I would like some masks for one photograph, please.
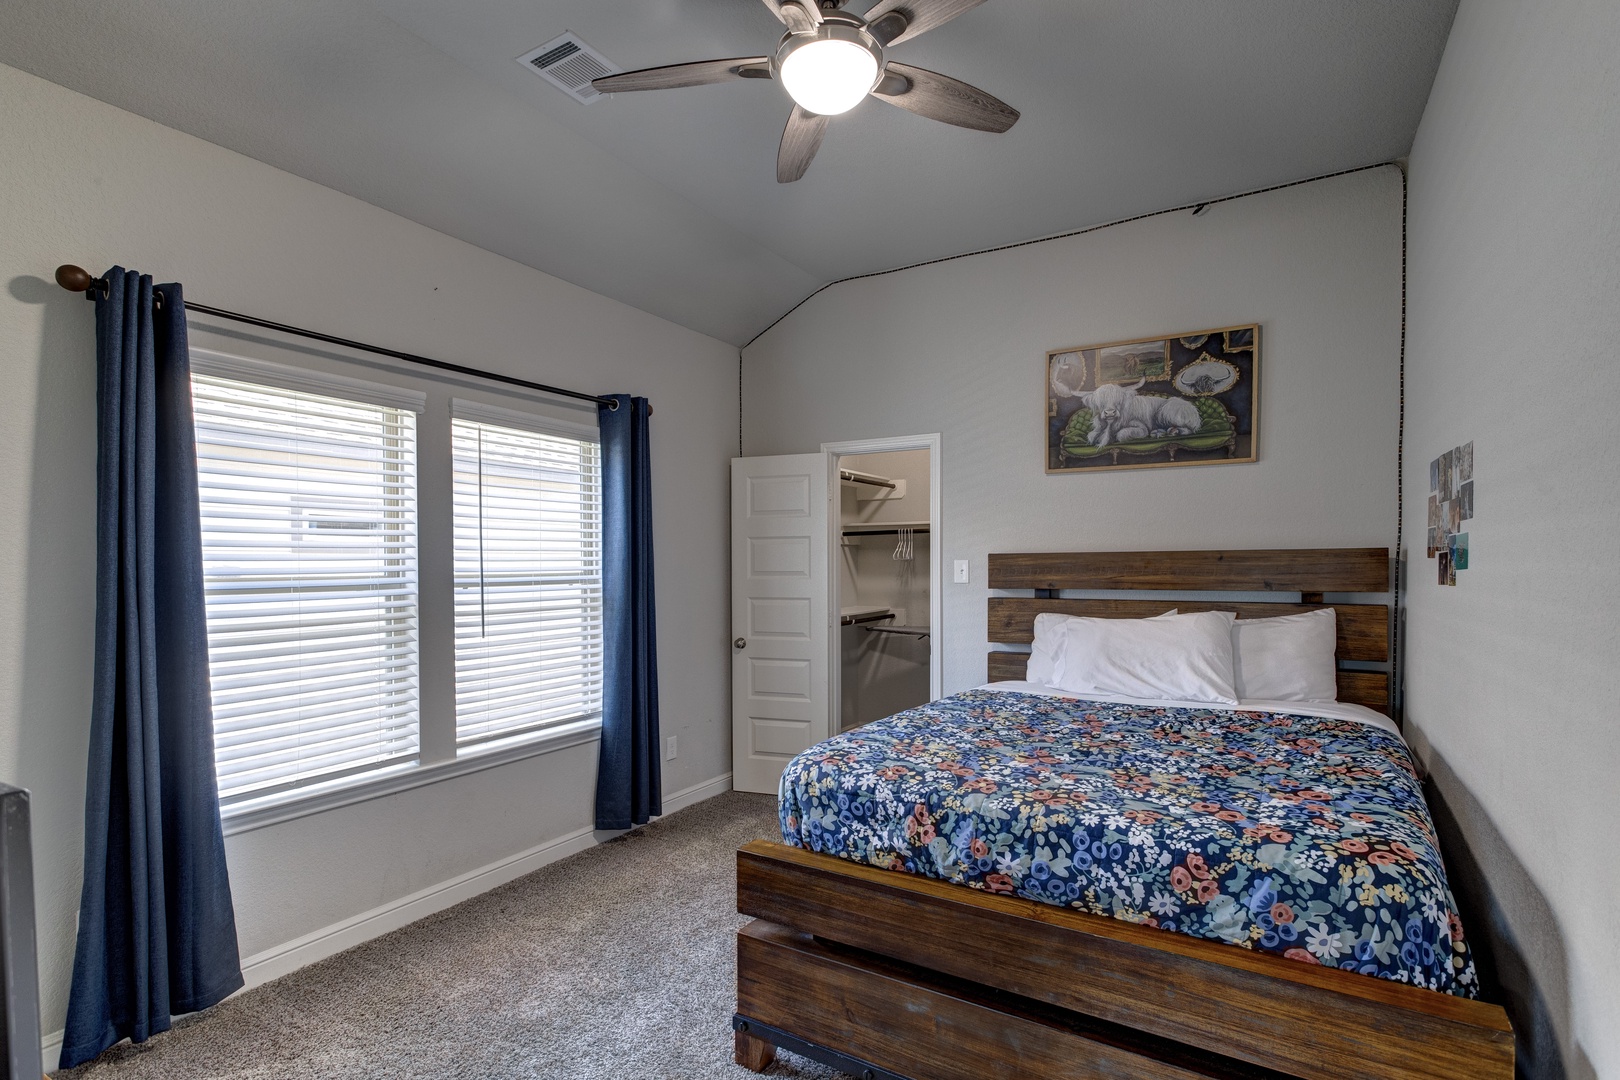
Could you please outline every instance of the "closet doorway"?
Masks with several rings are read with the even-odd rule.
[[[831,732],[843,732],[929,701],[941,695],[939,512],[939,436],[932,435],[823,444],[831,460],[830,566],[831,611],[838,614],[831,665]]]
[[[795,754],[830,736],[941,696],[940,631],[940,442],[938,434],[822,445],[820,453],[732,459],[731,475],[733,788],[744,791],[775,792],[782,768]]]

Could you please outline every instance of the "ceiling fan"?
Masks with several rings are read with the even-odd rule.
[[[1011,128],[1020,112],[981,90],[941,74],[886,59],[886,50],[953,19],[985,0],[880,0],[863,16],[843,10],[832,0],[762,0],[787,29],[774,54],[671,65],[607,76],[592,81],[593,88],[604,93],[677,88],[745,79],[780,79],[795,104],[780,143],[777,164],[778,183],[800,180],[820,146],[830,117],[849,111],[870,94],[919,115],[961,127],[1000,133]]]

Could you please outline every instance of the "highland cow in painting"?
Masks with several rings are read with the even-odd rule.
[[[1203,422],[1196,407],[1184,398],[1138,395],[1144,380],[1129,385],[1105,385],[1081,396],[1085,406],[1092,411],[1093,421],[1088,440],[1094,446],[1103,447],[1115,442],[1194,434]]]

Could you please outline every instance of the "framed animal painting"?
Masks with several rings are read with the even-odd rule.
[[[1260,345],[1260,326],[1244,325],[1182,335],[1062,349],[1047,353],[1046,391],[1046,470],[1056,472],[1254,462],[1257,458]]]

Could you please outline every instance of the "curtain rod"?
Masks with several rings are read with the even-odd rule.
[[[606,405],[615,412],[618,407],[618,400],[557,387],[335,336],[192,302],[187,300],[184,305],[187,310],[227,319],[300,337],[311,339],[473,377],[509,384],[538,392]],[[106,279],[94,277],[82,267],[65,263],[55,271],[55,281],[70,292],[87,293],[99,287],[104,298],[109,293]]]

